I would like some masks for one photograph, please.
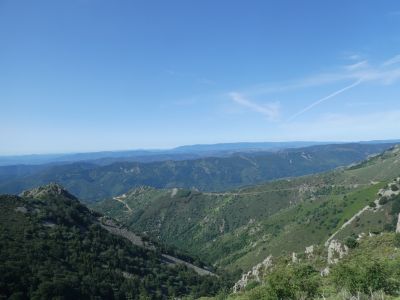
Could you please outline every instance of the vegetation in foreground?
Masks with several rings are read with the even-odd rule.
[[[273,267],[264,274],[261,282],[250,282],[243,291],[233,294],[222,292],[216,297],[211,298],[221,300],[264,300],[289,299],[399,299],[400,293],[400,234],[385,233],[378,236],[366,237],[360,240],[348,254],[336,264],[330,266],[329,274],[321,275],[320,269],[321,263],[326,258],[323,253],[316,253],[312,256],[299,255],[299,259],[295,263],[290,256],[277,258]]]

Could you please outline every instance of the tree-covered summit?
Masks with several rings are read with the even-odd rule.
[[[219,287],[219,280],[208,276],[200,276],[183,265],[172,266],[165,263],[160,252],[135,246],[129,240],[110,233],[101,227],[98,219],[99,215],[93,212],[80,203],[74,196],[57,184],[50,184],[22,193],[22,196],[4,195],[0,196],[0,299],[136,299],[166,299],[172,296],[195,295],[193,296],[212,295]]]

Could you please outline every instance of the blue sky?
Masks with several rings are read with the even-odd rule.
[[[58,0],[40,1],[0,0],[0,154],[44,153],[149,148],[165,148],[185,144],[248,141],[328,140],[341,141],[400,138],[400,1],[212,1],[184,1]]]

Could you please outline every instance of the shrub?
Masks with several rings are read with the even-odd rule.
[[[287,266],[279,266],[268,276],[267,285],[267,295],[273,299],[311,299],[318,295],[321,279],[318,272],[310,265],[306,264],[299,264],[301,265]]]
[[[371,260],[366,257],[361,257],[350,261],[342,261],[337,265],[334,268],[332,272],[332,278],[335,285],[338,290],[346,289],[352,294],[354,295],[360,292],[366,294],[370,294],[373,292],[382,290],[389,294],[395,294],[400,286],[398,280],[394,280],[395,274],[393,268],[391,268],[388,260],[380,259],[382,260]]]
[[[345,241],[345,244],[348,248],[353,249],[357,247],[359,243],[358,242],[354,236],[352,236],[348,237]]]
[[[400,247],[400,233],[396,233],[395,235],[394,242],[394,246],[396,247]]]
[[[379,200],[379,204],[382,205],[386,204],[389,200],[388,199],[387,197],[381,197]]]
[[[386,223],[384,226],[384,231],[391,232],[393,232],[396,228],[395,224],[390,223]]]
[[[253,289],[260,284],[258,283],[260,282],[255,281],[251,281],[246,285],[245,290],[248,291]]]

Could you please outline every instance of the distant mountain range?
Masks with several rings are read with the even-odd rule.
[[[190,145],[182,146],[170,149],[146,150],[107,151],[80,153],[40,154],[8,156],[0,156],[0,166],[15,165],[21,165],[58,164],[62,164],[74,162],[88,162],[103,165],[121,161],[149,162],[169,160],[182,160],[193,159],[212,156],[217,157],[221,157],[228,156],[234,153],[239,152],[268,151],[275,151],[290,148],[298,148],[316,145],[337,144],[341,142],[292,141],[294,142],[247,142],[231,143],[209,144]],[[393,143],[400,143],[400,140],[383,140],[381,141],[374,141],[358,142],[364,144]]]
[[[46,165],[8,166],[0,167],[0,193],[18,193],[24,190],[52,182],[59,182],[72,192],[85,201],[96,201],[121,194],[135,187],[146,185],[158,188],[174,188],[172,187],[195,189],[203,191],[221,191],[237,187],[256,184],[279,178],[298,176],[324,171],[363,160],[370,155],[384,151],[394,145],[393,143],[355,143],[351,144],[340,144],[320,145],[301,148],[295,148],[271,151],[254,151],[238,152],[222,157],[204,157],[199,159],[158,161],[145,163],[141,162],[116,162],[102,166],[92,162],[77,162],[58,165],[50,164]],[[226,145],[220,147],[227,149]]]

